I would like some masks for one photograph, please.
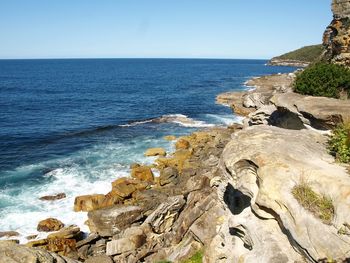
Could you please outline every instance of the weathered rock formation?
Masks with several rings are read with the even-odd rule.
[[[322,97],[304,96],[293,92],[292,85],[295,75],[293,74],[277,74],[253,79],[247,83],[256,89],[243,92],[231,92],[220,94],[217,98],[217,102],[228,105],[233,109],[236,114],[246,116],[245,124],[248,126],[261,124],[277,126],[283,128],[301,130],[299,129],[313,128],[321,130],[328,130],[345,121],[350,120],[350,100],[340,100]]]
[[[323,39],[323,44],[326,49],[325,58],[330,61],[339,64],[350,66],[350,0],[333,0],[332,3],[333,19],[331,23],[327,28],[324,34]]]
[[[80,262],[63,256],[58,255],[58,254],[41,249],[35,249],[26,247],[22,245],[18,245],[10,241],[0,241],[0,263],[15,263],[19,262],[32,263],[47,263],[51,262],[64,263],[77,263]]]
[[[329,155],[325,146],[326,138],[317,132],[305,130],[301,131],[283,129],[265,125],[249,127],[237,133],[231,142],[226,146],[221,159],[220,166],[227,179],[226,187],[223,193],[223,199],[231,213],[226,213],[225,219],[222,225],[223,232],[211,249],[207,251],[213,262],[254,262],[259,258],[259,262],[297,262],[301,260],[300,255],[308,261],[313,262],[324,259],[335,259],[341,262],[350,256],[349,248],[350,242],[349,236],[341,234],[338,230],[350,220],[350,195],[348,190],[350,186],[350,178],[345,168],[334,163],[334,159]],[[326,194],[331,198],[335,208],[333,220],[330,225],[324,223],[313,214],[303,208],[293,196],[292,187],[306,181],[316,192]],[[229,251],[234,251],[231,256],[230,261],[219,260],[223,255],[230,255]],[[226,245],[219,250],[217,248],[222,243]]]

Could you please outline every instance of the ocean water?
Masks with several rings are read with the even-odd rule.
[[[217,125],[228,125],[241,120],[227,107],[215,104],[215,96],[221,92],[245,89],[244,83],[251,77],[275,73],[291,72],[295,68],[266,66],[263,60],[129,59],[78,59],[74,60],[0,60],[0,231],[14,230],[20,232],[22,243],[27,235],[36,234],[37,221],[50,217],[58,218],[66,224],[77,224],[85,231],[86,212],[73,213],[74,196],[97,193],[107,193],[111,187],[110,183],[117,178],[129,175],[129,167],[132,162],[152,163],[155,158],[146,158],[142,155],[148,147],[163,147],[169,151],[173,150],[173,142],[165,141],[162,137],[166,135],[184,135],[201,128]],[[65,192],[68,198],[56,201],[40,201],[38,197],[60,193]],[[159,122],[159,116],[168,116],[168,122]],[[172,116],[181,117],[179,121]]]

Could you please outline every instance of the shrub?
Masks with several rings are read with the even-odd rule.
[[[348,123],[342,124],[340,125],[333,130],[333,134],[331,137],[329,141],[329,148],[331,153],[335,156],[338,161],[346,163],[350,163],[350,122],[346,122]]]
[[[292,194],[296,199],[304,208],[312,213],[319,218],[326,224],[330,224],[333,218],[334,214],[334,207],[330,198],[323,195],[320,195],[313,191],[311,187],[304,182],[302,182],[294,187],[292,190]]]
[[[318,96],[323,96],[328,97],[339,98],[342,92],[346,92],[348,97],[350,94],[350,69],[340,65],[324,63],[317,63],[308,67],[303,71],[297,75],[294,85],[296,92],[307,95]]]

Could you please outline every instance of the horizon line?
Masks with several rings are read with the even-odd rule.
[[[164,59],[185,60],[189,59],[208,60],[269,60],[272,58],[230,58],[210,57],[49,57],[47,58],[0,58],[0,61],[7,60],[83,60],[102,59],[100,60],[107,59],[105,60],[112,59],[136,59],[134,60],[141,59],[160,59],[158,60]]]

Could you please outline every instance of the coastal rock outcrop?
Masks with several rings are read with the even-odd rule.
[[[350,119],[350,100],[340,100],[331,98],[321,97],[305,96],[295,93],[290,92],[285,94],[275,94],[270,101],[277,109],[276,115],[285,113],[288,113],[290,118],[294,115],[294,124],[302,123],[310,126],[316,129],[323,130],[328,130],[345,121]],[[290,126],[292,128],[292,122]]]
[[[350,66],[350,0],[333,0],[332,3],[333,19],[331,23],[327,28],[324,34],[323,39],[323,44],[326,50],[325,54],[325,58],[330,61],[336,63],[345,65]]]
[[[228,93],[220,94],[217,98],[217,102],[231,105],[233,109],[240,109],[236,114],[243,112],[247,118],[244,120],[245,126],[259,125],[263,124],[267,125],[271,125],[287,129],[293,129],[297,130],[309,128],[309,127],[320,130],[328,130],[350,119],[350,100],[341,100],[323,97],[305,96],[293,92],[292,85],[295,75],[293,74],[278,74],[256,78],[247,83],[254,85],[256,89],[237,93],[240,95],[233,93]]]
[[[55,253],[49,252],[46,250],[29,248],[22,245],[13,244],[12,242],[0,242],[0,263],[15,263],[19,262],[32,263],[46,263],[50,262],[65,263],[78,263],[79,261],[62,256]]]
[[[53,218],[49,218],[44,220],[43,220],[38,223],[37,230],[41,232],[46,232],[57,231],[64,227],[64,225],[60,220]]]
[[[245,258],[244,262],[254,262],[258,257],[264,262],[278,262],[283,258],[283,262],[292,262],[300,257],[287,248],[292,247],[308,260],[313,261],[332,258],[340,261],[350,257],[349,247],[350,243],[350,236],[342,235],[338,230],[350,220],[350,178],[345,168],[334,163],[334,159],[329,155],[324,144],[325,137],[316,132],[305,130],[300,131],[288,130],[270,126],[253,126],[237,133],[232,141],[226,146],[221,159],[220,166],[228,180],[223,199],[233,215],[224,218],[235,240],[226,248],[236,253],[234,262],[238,262],[240,258]],[[293,187],[305,182],[318,193],[324,194],[330,197],[334,206],[334,214],[329,225],[304,208],[293,195]],[[210,250],[207,254],[217,255],[217,252]],[[264,239],[269,242],[261,242],[260,238]]]

